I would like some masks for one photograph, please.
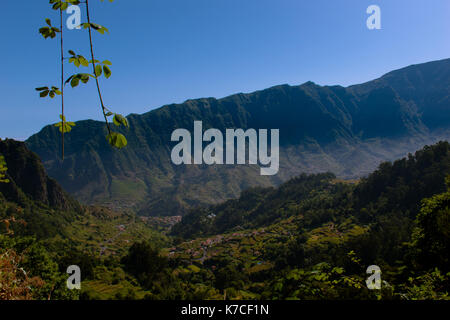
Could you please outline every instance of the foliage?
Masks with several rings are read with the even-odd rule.
[[[450,300],[448,290],[450,282],[450,273],[442,274],[439,269],[435,268],[435,269],[429,272],[419,276],[415,277],[410,277],[407,284],[405,287],[406,292],[401,294],[404,299],[413,300]]]
[[[6,162],[4,156],[0,155],[0,183],[8,183],[9,181],[9,179],[6,179],[6,173],[7,169]]]
[[[75,123],[73,122],[67,122],[65,116],[61,115],[60,114],[60,118],[62,121],[54,125],[56,126],[54,127],[58,127],[60,132],[62,132],[67,133],[71,131],[73,126],[75,126]]]
[[[448,160],[450,149],[448,143],[440,143],[417,152],[414,156],[382,166],[357,185],[336,181],[331,174],[303,175],[276,188],[250,189],[239,198],[219,205],[192,211],[174,231],[177,236],[177,245],[171,243],[175,238],[168,239],[150,235],[156,231],[141,228],[134,215],[125,213],[115,214],[104,208],[90,208],[68,225],[62,223],[56,216],[65,217],[65,213],[54,209],[51,218],[45,219],[52,207],[39,205],[28,198],[30,211],[0,196],[0,217],[22,219],[27,222],[27,226],[11,224],[14,234],[0,235],[0,253],[13,252],[21,259],[3,264],[9,279],[15,279],[18,288],[23,288],[27,280],[21,276],[21,268],[32,278],[39,280],[28,289],[14,293],[20,299],[184,299],[188,300],[203,299],[347,299],[378,300],[449,299],[448,292],[450,275],[448,271],[448,205],[449,191],[445,189],[445,177],[449,175]],[[68,291],[64,286],[65,270],[71,263],[82,267],[82,292]],[[367,266],[377,264],[382,270],[382,290],[369,290],[365,284]],[[118,254],[99,254],[98,239],[107,239],[106,243]],[[51,225],[64,229],[64,234],[53,231],[53,236],[38,231]],[[121,238],[122,231],[125,226],[136,234]],[[130,239],[130,246],[124,244],[124,239]],[[33,221],[32,212],[39,216]],[[180,233],[180,225],[187,231]],[[413,200],[409,194],[417,194]],[[38,237],[26,237],[35,233]]]
[[[151,244],[144,242],[137,242],[131,246],[127,255],[122,260],[123,265],[124,263],[125,270],[134,275],[143,286],[151,288],[153,280],[157,278],[167,265],[167,261],[166,258],[160,256],[158,249],[153,247]]]
[[[417,218],[417,227],[413,237],[414,243],[414,247],[417,251],[418,259],[419,263],[426,268],[431,268],[436,267],[445,272],[450,272],[450,266],[449,258],[450,254],[450,175],[446,178],[447,187],[447,191],[443,193],[422,200],[422,207]]]
[[[272,224],[281,219],[300,214],[300,204],[306,202],[321,192],[327,192],[330,187],[336,190],[340,186],[332,187],[331,180],[335,178],[334,174],[328,173],[322,174],[308,175],[304,174],[292,179],[281,186],[277,189],[271,188],[254,188],[243,192],[240,198],[207,208],[193,209],[190,213],[183,217],[182,222],[174,227],[172,231],[172,235],[186,238],[191,238],[210,235],[227,232],[236,228],[255,228]]]
[[[61,89],[54,86],[49,87],[47,86],[36,88],[36,91],[40,92],[40,98],[48,97],[53,98],[57,95],[61,95],[61,113],[60,117],[61,121],[55,125],[61,133],[62,141],[62,158],[64,161],[64,134],[70,132],[75,123],[66,121],[64,106],[64,86],[69,83],[73,89],[81,83],[87,84],[92,77],[95,80],[102,112],[105,120],[106,126],[108,132],[107,139],[111,146],[121,149],[127,145],[127,141],[124,135],[111,130],[108,118],[114,115],[113,123],[117,126],[123,125],[128,128],[128,121],[121,115],[112,113],[104,104],[99,82],[99,77],[103,74],[106,79],[110,78],[112,73],[110,67],[112,64],[108,59],[101,62],[95,59],[93,44],[92,30],[98,31],[102,35],[110,31],[105,27],[90,21],[89,0],[84,1],[74,0],[49,0],[53,10],[59,11],[60,24],[59,28],[53,26],[49,18],[45,19],[47,26],[40,28],[39,32],[45,39],[49,38],[53,39],[60,33],[61,69]],[[87,22],[81,24],[81,27],[88,30],[91,60],[86,59],[83,55],[77,54],[72,50],[68,50],[70,57],[64,57],[63,11],[67,9],[69,5],[77,5],[84,3],[86,8]],[[69,64],[73,64],[76,68],[92,66],[93,73],[76,73],[70,76],[65,81],[64,67],[65,59]],[[113,3],[113,0],[108,1]]]
[[[26,271],[21,266],[21,264],[23,257],[19,255],[13,250],[8,250],[4,251],[0,251],[0,300],[31,300],[34,298],[33,293],[41,288],[44,283],[39,277],[29,277]]]
[[[44,243],[36,241],[36,239],[31,237],[23,237],[11,238],[0,235],[0,254],[8,275],[5,279],[12,279],[14,285],[11,287],[4,287],[9,290],[15,288],[23,295],[20,299],[31,298],[39,300],[47,300],[51,299],[60,300],[72,300],[77,298],[76,292],[71,291],[66,288],[66,275],[58,271],[58,266],[46,249]],[[30,287],[26,290],[21,290],[20,288],[28,285]]]

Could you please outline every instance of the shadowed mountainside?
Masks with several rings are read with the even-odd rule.
[[[38,156],[29,150],[23,142],[8,139],[0,141],[0,155],[4,156],[7,166],[6,176],[10,182],[0,184],[0,234],[8,234],[14,229],[13,234],[22,235],[32,235],[38,238],[49,238],[56,235],[65,235],[65,229],[71,222],[85,213],[85,209],[81,205],[62,189],[54,179],[48,177],[45,169]]]
[[[4,140],[0,140],[0,155],[4,155],[8,169],[6,173],[9,183],[0,183],[0,191],[7,200],[12,202],[19,203],[30,201],[36,202],[60,210],[73,210],[78,211],[81,209],[80,205],[65,192],[54,179],[48,177],[45,169],[38,156],[29,150],[23,142],[8,139]]]

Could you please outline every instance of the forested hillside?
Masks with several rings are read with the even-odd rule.
[[[172,234],[188,238],[217,234],[240,228],[256,228],[273,224],[281,219],[300,214],[313,226],[319,225],[324,222],[351,216],[358,219],[362,223],[370,223],[390,215],[395,219],[406,219],[410,221],[415,218],[420,208],[420,200],[445,191],[445,176],[450,173],[450,162],[449,143],[441,142],[431,147],[426,147],[412,155],[392,163],[388,162],[382,163],[377,170],[357,183],[340,183],[333,174],[302,175],[292,179],[277,188],[255,188],[244,191],[239,199],[231,200],[219,205],[193,210],[183,218],[182,222],[173,229]]]
[[[79,299],[79,292],[68,290],[66,286],[67,275],[66,270],[69,265],[79,265],[83,271],[83,278],[91,276],[98,257],[125,253],[135,240],[147,240],[160,246],[168,241],[163,235],[151,229],[131,212],[114,212],[106,208],[81,205],[64,191],[55,180],[49,178],[38,156],[30,151],[23,142],[11,140],[0,140],[0,164],[1,169],[0,184],[0,300],[33,299]]]
[[[58,234],[62,235],[65,226],[66,226],[78,216],[83,214],[84,210],[81,205],[64,191],[54,179],[48,177],[46,172],[38,156],[27,149],[25,143],[12,140],[0,140],[0,155],[3,156],[8,168],[5,175],[9,183],[0,183],[0,219],[12,216],[27,222],[22,224],[11,225],[11,228],[17,228],[16,232],[20,232],[23,235],[33,235],[43,238],[49,238]]]
[[[336,179],[332,174],[301,175],[275,188],[254,188],[243,192],[240,198],[204,208],[193,209],[165,236],[170,227],[155,232],[130,213],[113,213],[104,208],[91,208],[66,225],[58,223],[58,230],[65,230],[64,240],[56,231],[54,236],[42,238],[35,227],[59,222],[53,218],[63,213],[43,204],[33,213],[37,216],[50,215],[44,222],[32,219],[23,207],[0,196],[0,216],[3,220],[0,238],[0,272],[9,276],[1,279],[0,296],[36,299],[332,299],[447,299],[450,277],[449,263],[450,169],[450,146],[448,142],[440,142],[392,163],[384,163],[364,180],[349,182]],[[83,271],[82,292],[67,291],[64,285],[66,265],[78,264]],[[368,290],[365,283],[367,277],[366,270],[369,265],[378,265],[382,271],[382,290]],[[4,290],[11,284],[6,281],[17,281],[17,290]],[[21,269],[28,273],[24,278]],[[22,229],[22,221],[28,226]]]

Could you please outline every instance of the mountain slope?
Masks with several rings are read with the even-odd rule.
[[[277,188],[257,188],[244,191],[239,198],[205,208],[192,209],[172,230],[173,235],[188,239],[247,229],[267,227],[282,220],[301,215],[306,225],[316,225],[350,216],[358,219],[365,224],[389,215],[402,216],[412,221],[419,211],[422,199],[446,191],[445,179],[450,173],[450,143],[440,142],[432,146],[427,146],[406,158],[380,164],[378,169],[356,184],[349,183],[343,184],[336,181],[333,174],[327,173],[312,175],[303,174],[284,183]],[[308,214],[314,211],[314,216]]]
[[[209,98],[189,100],[184,103],[165,106],[142,115],[131,114],[127,117],[131,127],[126,133],[129,143],[126,149],[119,151],[111,149],[106,143],[104,124],[96,121],[80,121],[67,138],[66,159],[63,163],[59,158],[60,140],[57,128],[49,126],[27,140],[27,145],[41,157],[49,173],[68,191],[84,202],[106,204],[113,207],[130,206],[145,215],[165,215],[182,214],[192,206],[218,202],[239,196],[241,191],[253,186],[267,187],[278,184],[298,174],[330,171],[342,178],[354,178],[368,174],[382,161],[398,158],[423,146],[450,137],[450,110],[449,105],[450,59],[407,67],[390,73],[378,79],[367,83],[346,88],[339,86],[319,86],[311,82],[298,86],[283,85],[248,94],[239,94],[220,99]],[[184,128],[193,131],[194,120],[203,120],[203,129],[252,128],[280,129],[280,170],[278,175],[271,177],[261,177],[257,166],[174,166],[170,159],[170,151],[174,144],[169,141],[173,129]]]
[[[0,141],[0,155],[4,156],[7,166],[6,176],[10,182],[0,184],[0,234],[7,232],[4,228],[8,229],[7,224],[16,233],[20,234],[33,235],[39,238],[48,238],[58,234],[64,234],[63,229],[74,220],[76,216],[82,215],[85,211],[80,204],[64,191],[54,179],[49,178],[38,156],[32,152],[26,147],[25,143],[8,139]],[[16,221],[18,223],[10,223]]]
[[[8,139],[0,141],[0,155],[4,156],[7,167],[6,176],[10,182],[0,184],[0,235],[33,236],[39,240],[56,238],[56,242],[68,241],[79,248],[87,248],[97,254],[101,251],[106,253],[124,250],[131,239],[151,239],[156,243],[162,242],[164,237],[146,225],[132,213],[124,211],[115,212],[103,207],[83,206],[63,190],[55,180],[49,178],[38,156],[29,150],[23,142]]]
[[[215,277],[214,287],[233,293],[237,299],[335,299],[357,299],[376,291],[366,289],[367,267],[374,264],[381,267],[383,283],[378,299],[447,299],[449,262],[450,170],[450,143],[439,142],[393,162],[382,163],[376,171],[354,185],[333,179],[331,174],[301,175],[276,188],[246,190],[240,198],[207,208],[191,210],[172,230],[172,235],[177,237],[176,245],[166,251],[170,258],[185,263],[177,269],[177,274],[186,275],[191,269],[197,278],[201,271],[211,270]]]
[[[0,191],[8,201],[12,201],[20,203],[23,200],[28,200],[35,201],[56,209],[65,210],[72,210],[79,211],[81,208],[79,204],[61,188],[55,180],[47,176],[47,173],[38,156],[29,150],[23,142],[8,139],[6,140],[0,140],[0,154],[4,156],[8,167],[6,176],[10,182],[0,184]]]

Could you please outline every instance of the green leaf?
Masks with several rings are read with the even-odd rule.
[[[89,65],[89,63],[87,59],[82,56],[79,56],[79,61],[81,64],[82,65],[86,67],[90,66]]]
[[[86,84],[87,83],[88,83],[90,75],[88,74],[81,74],[79,75],[82,82]]]
[[[73,129],[71,128],[77,125],[73,122],[66,122],[66,120],[65,116],[61,115],[59,116],[62,121],[55,124],[54,126],[59,128],[59,131],[62,132],[67,133],[71,131]]]
[[[72,130],[72,126],[68,123],[64,123],[64,126],[59,126],[59,131],[62,132],[63,132],[64,129],[64,133],[67,133],[71,131]]]
[[[123,116],[119,114],[115,114],[113,119],[113,123],[117,126],[124,125],[125,127],[129,127],[129,124],[126,118]]]
[[[70,76],[66,81],[65,84],[69,83],[74,77],[74,75]]]
[[[103,67],[104,74],[107,79],[110,77],[112,73],[109,67],[105,65]]]
[[[39,33],[46,39],[50,37],[50,38],[54,38],[56,35],[56,34],[53,28],[45,27],[43,27],[39,29]]]
[[[99,33],[104,34],[106,32],[110,33],[109,32],[109,30],[105,27],[102,26],[101,28],[97,30]]]
[[[110,33],[109,32],[109,30],[105,27],[95,23],[91,23],[86,27],[90,27],[95,30],[102,34],[104,34],[106,32]]]
[[[96,77],[98,77],[102,75],[102,69],[101,65],[96,65],[95,69],[95,73]]]
[[[48,90],[44,90],[46,91],[42,91],[40,94],[40,97],[43,98],[47,97],[50,91]]]
[[[76,77],[73,77],[70,83],[72,87],[73,88],[78,86],[80,81],[80,78]]]
[[[119,149],[123,148],[127,145],[127,141],[125,137],[121,134],[116,132],[110,132],[112,133],[107,135],[107,139],[110,145]]]

